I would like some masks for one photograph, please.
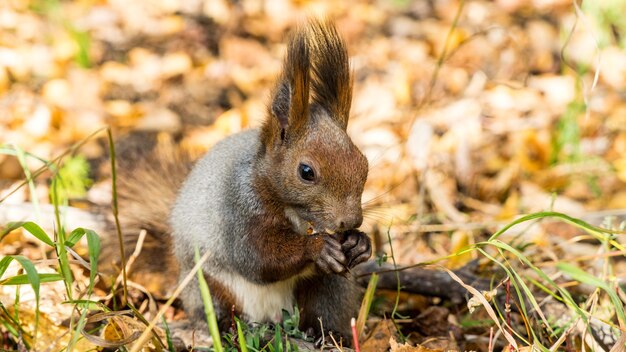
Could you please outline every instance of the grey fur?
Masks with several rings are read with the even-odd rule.
[[[198,246],[202,253],[209,252],[210,256],[202,269],[206,274],[239,275],[256,284],[272,284],[263,280],[258,270],[259,254],[250,245],[245,226],[249,218],[262,213],[260,202],[252,184],[255,161],[260,144],[258,130],[248,130],[225,139],[213,147],[196,165],[183,185],[171,213],[171,221],[174,239],[174,253],[180,264],[180,277],[185,277],[194,264],[194,247]],[[317,275],[297,279],[292,292],[300,307],[306,307],[303,312],[303,326],[312,328],[317,332],[321,331],[318,318],[322,319],[325,328],[350,336],[349,319],[358,313],[359,291],[353,280],[337,275]],[[204,317],[203,303],[195,279],[189,288],[183,291],[182,298],[185,309],[194,321],[203,325]],[[215,303],[217,316],[223,327],[228,326],[230,307],[226,307],[219,300]],[[254,291],[239,294],[256,294]]]
[[[229,272],[233,270],[239,270],[241,274],[248,274],[255,271],[240,259],[255,255],[246,244],[246,236],[241,225],[247,222],[246,216],[256,211],[259,207],[258,200],[252,189],[251,180],[252,165],[259,145],[259,134],[257,130],[250,130],[225,139],[214,146],[196,165],[183,185],[171,213],[170,220],[173,231],[174,253],[180,264],[180,278],[184,277],[194,265],[194,247],[197,246],[201,253],[209,252],[210,256],[203,268],[204,273]],[[193,281],[191,288],[183,291],[182,299],[186,312],[199,312],[203,316],[203,303],[197,288],[197,281]],[[217,314],[222,317],[226,314],[220,305],[216,304]]]

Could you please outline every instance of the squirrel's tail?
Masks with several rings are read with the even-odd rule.
[[[191,169],[193,159],[188,153],[184,152],[169,139],[160,138],[151,152],[124,153],[124,159],[118,159],[117,189],[118,205],[118,216],[124,244],[124,254],[127,265],[127,279],[144,286],[147,290],[158,298],[167,296],[169,291],[174,288],[178,275],[178,264],[172,252],[173,246],[169,221],[169,214],[176,198],[177,192]],[[112,215],[108,225],[108,234],[103,240],[100,263],[101,271],[111,280],[106,284],[111,284],[121,271],[122,261],[115,220]],[[144,231],[145,236],[142,244],[138,242]]]

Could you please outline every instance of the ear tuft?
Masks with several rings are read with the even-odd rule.
[[[271,115],[266,121],[262,129],[262,141],[265,146],[274,146],[278,141],[283,142],[296,139],[304,134],[306,124],[309,118],[309,94],[313,103],[325,109],[344,131],[347,127],[352,96],[352,80],[347,50],[344,42],[339,35],[332,22],[328,21],[310,20],[306,28],[300,28],[290,37],[283,66],[283,71],[272,93],[269,111]]]
[[[329,21],[310,20],[308,28],[309,45],[312,53],[311,63],[312,79],[312,98],[314,102],[327,109],[331,115],[345,131],[347,126],[352,97],[352,79],[347,50],[344,42],[338,33],[333,23]]]
[[[303,133],[308,118],[309,102],[310,63],[309,50],[305,31],[299,28],[291,37],[288,43],[287,54],[284,61],[282,73],[272,93],[270,111],[274,118],[269,118],[264,125],[262,133],[262,140],[265,145],[271,145],[280,138],[280,142],[295,138]]]
[[[290,92],[289,86],[284,82],[278,86],[275,91],[271,106],[271,111],[274,116],[278,121],[281,129],[285,129],[288,125],[289,119],[290,102],[291,102]]]

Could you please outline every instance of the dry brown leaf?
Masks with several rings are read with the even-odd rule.
[[[500,323],[500,319],[491,306],[484,295],[477,290],[471,286],[466,284],[453,272],[445,268],[441,268],[448,273],[453,280],[457,282],[466,289],[472,294],[472,298],[476,300],[476,302],[482,305],[485,309],[487,313],[491,318],[500,330],[503,335],[506,339],[513,347],[517,349],[517,344],[515,340],[511,335]],[[492,297],[491,293],[489,296]]]
[[[394,339],[396,338],[391,337],[389,342],[390,346],[390,351],[395,352],[443,352],[445,349],[431,349],[420,345],[412,346],[406,343],[404,344],[400,344]]]
[[[391,320],[385,319],[376,324],[370,333],[361,345],[361,351],[366,352],[374,352],[383,351],[389,349],[390,345],[390,340],[394,338],[392,337],[397,335],[395,326]]]
[[[459,211],[455,206],[456,199],[454,199],[456,192],[456,184],[454,179],[436,170],[429,170],[425,176],[425,184],[431,199],[438,211],[442,213],[453,222],[463,222],[467,221],[467,215]]]
[[[605,67],[610,67],[610,69],[604,69],[600,71],[601,78],[611,86],[617,89],[624,89],[626,86],[626,53],[618,48],[612,46],[607,48],[602,51],[602,65]]]
[[[414,323],[420,333],[427,337],[448,337],[451,325],[448,320],[450,312],[447,308],[438,306],[430,306],[425,309],[414,319]]]
[[[32,336],[27,335],[23,335],[23,337],[33,350],[40,351],[53,350],[62,350],[67,346],[75,330],[71,330],[55,321],[50,319],[50,315],[43,313],[39,313],[39,327],[36,341],[33,340]],[[26,307],[19,309],[19,317],[23,327],[26,331],[30,332],[34,331],[35,315],[33,310]],[[79,339],[74,346],[75,351],[84,351],[93,350],[98,347],[85,339]],[[10,314],[14,314],[12,305],[6,305]]]

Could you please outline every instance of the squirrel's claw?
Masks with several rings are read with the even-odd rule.
[[[340,243],[336,239],[329,236],[323,236],[324,246],[316,262],[317,265],[320,270],[325,273],[334,273],[339,274],[345,272],[347,260]]]
[[[344,232],[341,248],[347,259],[347,264],[348,268],[352,268],[357,265],[369,259],[372,253],[371,242],[368,236],[361,231],[355,229]]]

